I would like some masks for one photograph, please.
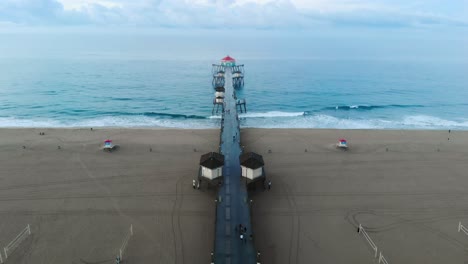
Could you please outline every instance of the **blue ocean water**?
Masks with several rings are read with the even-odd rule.
[[[238,97],[247,99],[248,113],[241,115],[243,127],[283,128],[343,128],[350,129],[369,128],[392,129],[468,129],[468,63],[459,61],[364,60],[290,59],[286,60],[240,59],[239,63],[245,64],[245,87],[239,91]],[[101,126],[138,127],[211,128],[219,127],[220,118],[211,114],[214,91],[211,86],[211,64],[218,60],[161,60],[95,59],[89,57],[81,59],[57,59],[8,58],[0,60],[0,127],[97,127]]]

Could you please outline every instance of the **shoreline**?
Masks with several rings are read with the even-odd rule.
[[[38,130],[42,129],[51,130],[91,130],[91,128],[94,130],[180,130],[184,131],[191,130],[218,130],[221,128],[203,128],[163,127],[119,127],[107,126],[105,127],[0,127],[0,130]],[[418,132],[435,131],[446,131],[457,132],[455,131],[464,132],[468,132],[468,129],[436,129],[404,128],[358,128],[354,129],[350,128],[288,128],[281,127],[277,128],[253,127],[241,127],[240,130],[255,130],[259,129],[264,130],[292,130],[296,131],[300,130],[311,131],[317,130],[320,131],[361,131],[407,131]]]

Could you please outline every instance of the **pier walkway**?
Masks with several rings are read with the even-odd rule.
[[[240,129],[236,106],[235,91],[233,87],[232,74],[232,67],[226,67],[225,76],[225,106],[223,114],[223,120],[221,128],[221,152],[224,156],[225,160],[223,171],[224,179],[223,183],[219,190],[216,216],[214,264],[220,264],[241,263],[245,264],[256,263],[256,253],[251,235],[253,234],[250,218],[250,203],[246,186],[241,177],[241,170],[239,158],[241,153],[240,140]],[[239,229],[239,224],[246,228],[243,240],[240,237],[241,233]]]

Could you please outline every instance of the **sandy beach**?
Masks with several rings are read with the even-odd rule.
[[[468,132],[452,131],[416,131],[243,129],[241,139],[246,151],[254,151],[264,156],[267,175],[272,180],[272,190],[264,191],[259,188],[252,193],[253,205],[252,215],[256,248],[262,252],[262,263],[376,263],[371,249],[362,235],[356,232],[360,222],[389,263],[465,263],[468,259],[468,236],[457,231],[459,220],[468,226],[468,173]],[[0,129],[0,245],[1,249],[29,223],[32,233],[9,257],[7,263],[112,263],[130,226],[134,231],[124,255],[125,263],[208,263],[213,249],[216,190],[203,188],[199,191],[192,189],[192,180],[197,174],[200,155],[218,148],[220,130],[125,129]],[[102,143],[108,137],[121,147],[113,153],[102,152]],[[337,150],[334,145],[341,136],[349,141],[349,151]]]
[[[209,263],[214,234],[214,193],[206,190],[194,191],[191,184],[193,178],[198,172],[198,164],[201,153],[216,150],[219,130],[180,130],[96,129],[92,131],[88,129],[1,129],[0,134],[0,166],[2,170],[0,178],[0,245],[2,249],[27,223],[31,225],[32,235],[8,258],[8,263],[42,263],[46,264],[81,263],[115,263],[115,258],[131,223],[134,231],[124,255],[125,263]],[[105,138],[111,138],[120,148],[111,154],[100,149]],[[43,130],[46,135],[39,135]]]
[[[268,192],[259,192],[253,195],[254,204],[252,217],[257,235],[256,245],[264,257],[265,263],[378,263],[373,258],[374,253],[363,237],[357,233],[357,227],[360,222],[389,263],[467,263],[468,236],[457,232],[459,220],[468,225],[468,182],[467,178],[468,132],[428,131],[315,130],[272,130],[250,129],[244,130],[243,137],[246,150],[255,150],[264,156],[267,172],[272,181],[272,190]],[[333,144],[342,136],[349,141],[349,151],[337,150]]]

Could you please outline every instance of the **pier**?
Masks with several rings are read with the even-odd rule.
[[[248,194],[247,187],[242,177],[240,160],[239,158],[242,153],[240,142],[240,127],[237,109],[238,101],[233,81],[233,74],[239,74],[239,67],[230,62],[214,66],[220,72],[224,73],[223,80],[216,80],[219,84],[224,83],[224,94],[222,119],[220,141],[220,151],[224,157],[223,176],[218,193],[216,213],[215,240],[213,262],[216,264],[242,263],[249,264],[257,263],[257,252],[254,247],[253,230],[252,230],[250,214],[250,200]],[[239,82],[239,76],[237,75],[237,82]],[[240,82],[243,84],[243,78]]]

